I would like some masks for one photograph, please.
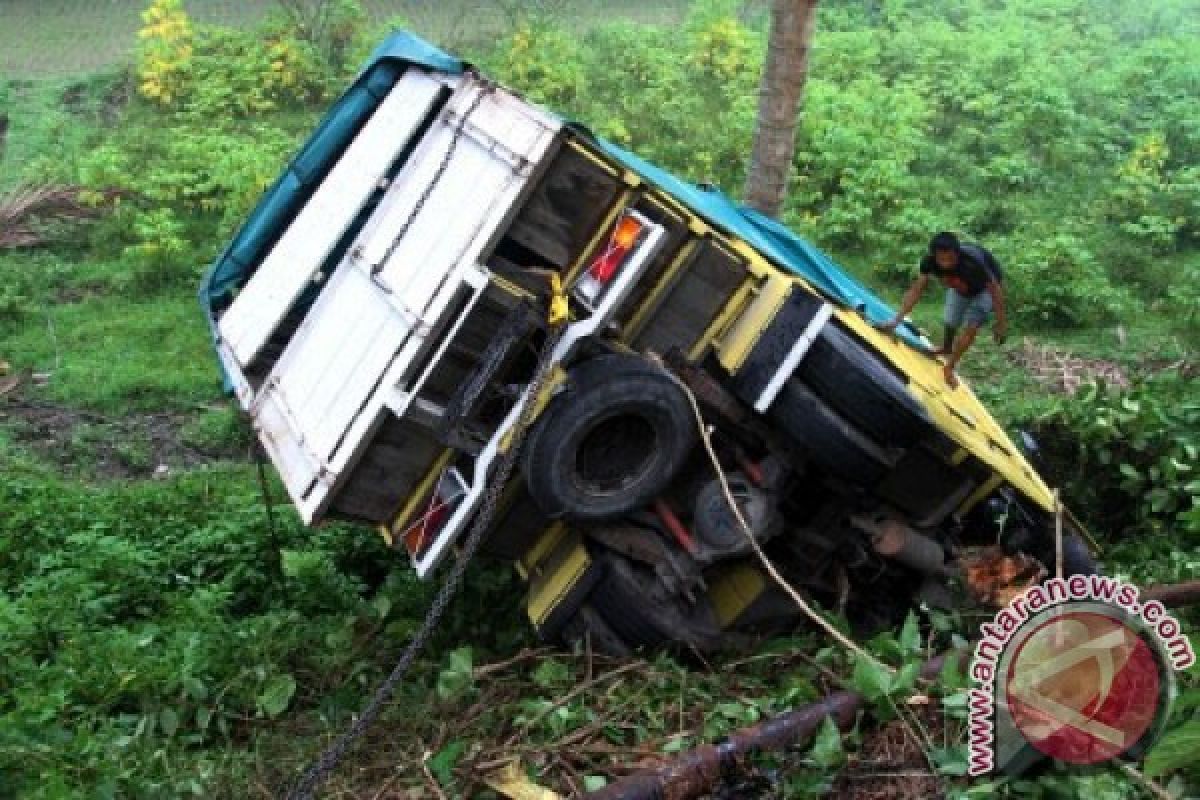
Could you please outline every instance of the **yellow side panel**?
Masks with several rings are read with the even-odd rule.
[[[727,627],[743,613],[764,591],[766,584],[761,572],[747,564],[738,564],[710,581],[708,595],[713,605],[719,625],[723,628]]]
[[[961,379],[958,388],[952,389],[945,382],[940,359],[917,351],[893,336],[879,332],[859,315],[851,311],[839,310],[836,317],[849,329],[884,355],[906,375],[913,393],[928,411],[935,424],[953,440],[1000,475],[1004,480],[1047,511],[1053,510],[1053,499],[1051,491],[1028,463],[1006,433],[973,393],[965,379]]]
[[[914,394],[928,411],[936,426],[958,444],[1002,476],[1004,480],[1048,512],[1054,510],[1051,491],[1024,458],[1005,432],[972,392],[967,382],[961,378],[957,388],[951,389],[944,380],[941,359],[919,351],[893,335],[880,332],[854,310],[838,307],[834,316],[848,329],[879,352],[905,375]],[[758,252],[738,239],[731,246],[750,261],[770,265]],[[791,283],[817,295],[822,294],[801,277],[788,275]],[[721,363],[734,372],[748,353],[748,348],[741,354],[741,360],[727,362],[723,358]]]
[[[743,313],[714,344],[719,363],[731,372],[736,372],[742,365],[761,335],[778,313],[790,293],[793,283],[788,276],[776,272],[769,274]]]
[[[546,556],[535,563],[528,571],[530,586],[526,604],[527,614],[535,626],[541,626],[557,606],[567,595],[591,565],[591,559],[578,532],[573,531],[566,534],[558,545]]]

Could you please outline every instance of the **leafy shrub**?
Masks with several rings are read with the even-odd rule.
[[[576,45],[566,33],[548,24],[525,22],[518,27],[510,37],[496,66],[515,85],[526,88],[534,100],[558,108],[569,108],[581,102],[586,89],[582,71],[576,59]]]
[[[1200,537],[1200,402],[1185,380],[1166,374],[1125,394],[1094,386],[1083,389],[1075,398],[1062,401],[1058,408],[1041,418],[1037,424],[1050,460],[1067,483],[1077,508],[1113,533],[1162,533],[1174,530]]]
[[[324,100],[335,74],[324,62],[316,44],[303,36],[307,27],[296,28],[282,19],[257,29],[244,30],[205,26],[193,28],[180,0],[155,0],[143,14],[145,25],[139,32],[139,91],[150,103],[169,110],[184,110],[202,118],[207,125],[228,115],[245,116],[290,107],[304,106]],[[328,33],[339,41],[347,33]]]
[[[93,150],[78,164],[82,181],[91,186],[117,186],[129,195],[98,241],[108,241],[120,252],[129,269],[123,284],[131,291],[146,292],[197,280],[204,265],[254,205],[263,190],[273,181],[295,144],[291,137],[272,125],[257,122],[230,129],[214,127],[199,131],[182,121],[167,127],[162,136],[117,138]]]
[[[150,102],[166,108],[174,108],[182,100],[189,82],[189,72],[193,51],[193,31],[191,21],[183,7],[183,0],[154,0],[141,16],[144,24],[139,33],[138,63],[139,91]]]
[[[280,26],[248,31],[219,28],[203,28],[198,32],[187,94],[181,106],[194,118],[212,120],[228,116],[245,117],[281,109],[307,106],[324,100],[330,88],[332,75],[325,70],[313,46],[297,38]]]
[[[5,629],[0,645],[0,766],[9,789],[30,797],[102,792],[122,796],[195,794],[216,776],[201,757],[185,768],[188,750],[239,735],[297,701],[297,687],[366,666],[354,632],[365,627],[378,630],[385,615],[362,599],[368,588],[350,565],[387,556],[371,531],[308,532],[290,515],[280,515],[275,540],[267,535],[263,513],[251,480],[235,471],[206,471],[170,481],[91,489],[8,473],[0,488],[0,500],[8,511],[0,522],[0,623]],[[317,567],[318,584],[284,582],[271,564],[282,547]],[[299,591],[314,599],[306,614],[295,611],[288,599]],[[327,646],[329,636],[344,642],[340,648]]]
[[[1040,236],[1035,235],[1021,242],[1018,251],[1004,260],[1006,290],[1009,294],[1013,316],[1032,324],[1047,327],[1075,327],[1109,320],[1130,304],[1126,293],[1112,286],[1102,266],[1080,238],[1070,233],[1049,233]]]
[[[360,54],[362,35],[366,28],[366,15],[362,6],[357,0],[280,0],[279,4],[283,12],[285,26],[293,31],[296,38],[308,44],[327,66],[332,74],[340,75],[358,63],[353,59]]]
[[[1200,208],[1200,169],[1193,167],[1170,171],[1168,167],[1169,150],[1165,137],[1158,132],[1141,138],[1117,171],[1117,183],[1110,200],[1111,218],[1127,233],[1160,254],[1174,249],[1181,235],[1187,232],[1195,233],[1200,230],[1194,221]]]

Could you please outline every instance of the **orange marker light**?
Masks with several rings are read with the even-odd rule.
[[[629,216],[624,216],[618,223],[614,231],[612,238],[614,244],[619,247],[626,249],[631,249],[634,245],[644,226],[636,219]]]

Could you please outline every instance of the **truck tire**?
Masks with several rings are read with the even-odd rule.
[[[673,594],[662,585],[654,569],[598,547],[594,557],[604,568],[603,575],[595,585],[587,602],[619,640],[632,648],[656,649],[664,647],[687,648],[702,652],[710,651],[719,646],[724,637],[707,606],[702,603],[692,604]]]
[[[651,618],[650,613],[655,606],[648,594],[642,590],[643,583],[654,579],[652,573],[639,577],[639,570],[648,574],[650,570],[640,570],[624,558],[616,557],[607,560],[605,573],[593,590],[589,603],[613,632],[628,646],[634,649],[644,648],[653,650],[670,642],[670,632],[664,630]]]
[[[599,521],[616,518],[646,506],[664,490],[677,473],[697,438],[696,422],[688,400],[669,375],[638,357],[612,355],[593,358],[569,372],[567,389],[554,399],[530,432],[523,451],[523,471],[531,496],[548,515],[584,521]]]
[[[809,462],[838,477],[869,488],[882,480],[893,460],[885,450],[865,436],[834,411],[794,376],[786,383],[768,412],[768,416],[786,433]]]
[[[590,604],[584,604],[565,625],[561,633],[561,640],[568,645],[581,644],[588,640],[595,651],[607,655],[620,658],[628,658],[634,654],[628,643],[621,639]]]
[[[798,368],[796,375],[833,408],[869,436],[885,445],[905,448],[911,446],[930,431],[931,423],[926,411],[912,394],[904,381],[884,365],[882,361],[845,331],[830,323],[815,341]]]
[[[1093,575],[1099,573],[1099,568],[1092,556],[1089,548],[1082,538],[1077,534],[1064,532],[1063,539],[1063,570],[1064,576],[1081,575]],[[1042,546],[1036,556],[1043,564],[1051,576],[1055,573],[1056,565],[1056,556],[1052,528],[1046,538],[1049,543]]]

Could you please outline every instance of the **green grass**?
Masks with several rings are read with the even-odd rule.
[[[50,306],[28,314],[3,346],[6,358],[16,368],[49,374],[47,386],[32,393],[63,404],[111,413],[188,408],[217,401],[221,397],[216,363],[199,306],[190,292],[181,291],[155,298],[133,300],[109,295],[95,296],[74,304]]]

